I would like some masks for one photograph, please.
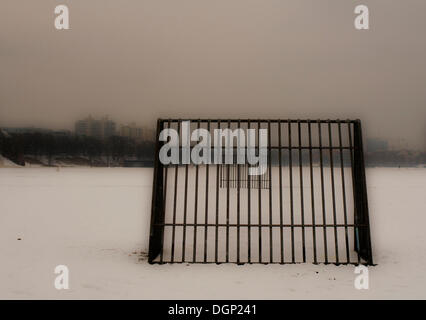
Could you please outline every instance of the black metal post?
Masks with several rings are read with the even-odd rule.
[[[150,236],[149,247],[149,254],[148,261],[152,264],[155,258],[159,255],[162,250],[163,244],[164,222],[164,211],[163,192],[164,194],[163,185],[163,166],[159,159],[159,151],[164,142],[157,140],[155,150],[155,162],[154,166],[153,189]],[[164,123],[162,119],[158,119],[157,124],[157,130],[156,139],[158,139],[161,131],[163,129]]]
[[[359,247],[355,246],[355,250],[359,253],[360,257],[365,260],[367,264],[372,265],[373,263],[371,244],[370,228],[369,223],[369,213],[367,195],[367,190],[365,174],[365,168],[363,150],[361,122],[359,119],[354,122],[354,178],[354,203],[355,225],[362,225],[358,228],[356,228],[356,241],[359,245]]]

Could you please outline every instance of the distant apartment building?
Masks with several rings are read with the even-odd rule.
[[[108,118],[109,117],[104,117],[100,119],[95,119],[90,116],[85,119],[80,120],[76,121],[75,126],[75,131],[76,135],[82,135],[96,138],[101,139],[105,139],[111,136],[116,135],[116,123]]]
[[[154,141],[156,138],[156,131],[154,129],[150,128],[144,128],[143,131],[143,140],[146,141]]]
[[[123,137],[127,137],[137,141],[139,141],[143,139],[143,129],[140,127],[136,126],[135,122],[130,124],[124,125],[121,126],[120,131],[120,135]]]
[[[140,127],[135,124],[135,123],[131,123],[126,125],[122,125],[120,129],[120,136],[130,138],[136,141],[153,141],[155,137],[155,131],[152,129],[145,127]]]
[[[371,139],[367,139],[367,151],[370,152],[375,152],[388,151],[389,146],[387,141],[379,139],[373,138],[369,138]]]

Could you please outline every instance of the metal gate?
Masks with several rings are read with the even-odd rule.
[[[308,120],[192,119],[158,119],[157,127],[156,157],[155,161],[149,251],[149,263],[281,263],[296,263],[373,264],[361,126],[360,120]],[[180,137],[175,149],[179,154],[179,163],[164,164],[160,159],[159,152],[170,140],[160,142],[160,135],[163,129],[173,129],[182,136],[184,123],[192,131],[202,128],[213,136],[222,130],[227,129],[249,137],[249,131],[254,129],[256,134],[251,142],[258,156],[261,152],[260,131],[267,132],[266,159],[266,171],[259,175],[249,175],[249,169],[254,164],[234,162],[236,153],[250,149],[248,143],[241,148],[239,137],[235,135],[230,138],[238,141],[236,146],[226,145],[235,152],[232,163],[219,163],[211,161],[204,163],[182,163],[185,138]],[[201,153],[210,152],[207,159],[212,160],[212,154],[223,147],[211,138],[204,146]],[[191,155],[199,140],[191,141],[187,147]]]

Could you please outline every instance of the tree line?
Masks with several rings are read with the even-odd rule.
[[[103,158],[107,159],[105,165],[109,164],[110,160],[119,165],[126,159],[135,159],[147,161],[153,163],[155,146],[153,141],[136,141],[128,137],[112,136],[106,139],[98,139],[93,137],[81,136],[67,134],[59,135],[51,133],[19,133],[5,134],[0,131],[0,154],[19,165],[25,165],[25,158],[32,157],[36,159],[46,157],[50,163],[52,159],[59,157],[86,157],[90,163],[96,159]],[[426,164],[426,152],[394,151],[382,151],[380,152],[368,152],[365,154],[367,166],[413,166]],[[271,154],[273,164],[277,162],[278,157],[277,154]],[[324,153],[324,163],[328,164],[328,154]],[[314,153],[312,161],[317,162],[318,155]],[[306,164],[308,157],[304,154],[302,163]],[[283,163],[289,162],[284,154]],[[346,154],[345,163],[348,161]],[[298,159],[295,153],[294,159]]]
[[[154,158],[154,141],[136,141],[128,137],[112,136],[106,139],[100,139],[92,137],[72,135],[56,135],[52,133],[40,133],[15,133],[6,135],[0,132],[0,152],[3,156],[20,165],[25,165],[25,157],[30,156],[37,159],[43,156],[49,159],[62,156],[71,157],[86,157],[91,160],[95,158],[103,157],[118,162],[126,158],[131,158],[149,160]]]

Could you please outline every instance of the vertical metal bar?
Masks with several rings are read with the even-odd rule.
[[[184,209],[183,226],[183,230],[182,249],[182,262],[185,262],[185,255],[186,237],[187,217],[187,212],[188,184],[188,172],[189,168],[188,164],[185,164],[185,182],[184,201]]]
[[[175,164],[175,178],[174,193],[173,218],[172,235],[171,254],[171,260],[172,264],[174,262],[175,242],[175,230],[176,218],[177,200],[177,196],[178,178],[179,164]],[[178,132],[180,132],[180,121],[178,121]],[[176,147],[180,149],[180,145],[178,141],[178,146]]]
[[[321,122],[322,121],[318,120],[318,127],[319,141],[320,163],[321,186],[322,202],[323,227],[324,248],[325,260],[325,264],[329,263],[328,262],[327,238],[326,221],[325,197],[324,182],[324,173],[323,164],[322,141],[321,126]]]
[[[199,169],[199,165],[195,164],[196,169],[195,184],[195,192],[194,213],[194,227],[193,248],[193,261],[195,264],[196,260],[196,255],[197,235],[197,231],[198,225],[197,227],[198,217],[198,187]],[[200,129],[200,120],[198,120],[197,129]],[[198,137],[199,139],[199,134]]]
[[[272,223],[273,225],[272,216],[272,164],[271,157],[272,159],[271,146],[271,123],[272,122],[268,121],[268,161],[269,184],[269,220],[270,228],[269,232],[270,252],[270,263],[274,262],[273,261],[273,230]]]
[[[237,263],[240,264],[240,165],[238,162],[238,158],[240,154],[241,150],[240,149],[240,120],[238,120],[238,136],[237,163]]]
[[[347,123],[348,125],[348,134],[350,149],[350,160],[351,166],[352,182],[353,186],[354,208],[354,222],[355,226],[354,231],[354,240],[355,250],[357,253],[357,259],[359,265],[360,263],[360,256],[359,247],[360,249],[358,233],[359,235],[359,227],[356,225],[355,216],[357,210],[356,195],[355,176],[354,161],[352,135],[351,123],[348,119]]]
[[[167,166],[165,166],[164,171],[165,169],[164,186],[164,190],[163,203],[163,207],[165,211],[166,201],[167,183],[167,178],[168,180],[167,173],[168,175]],[[161,247],[160,256],[160,264],[164,263],[163,262],[164,248],[164,226],[162,226],[163,230],[161,237],[161,243],[162,243]]]
[[[347,223],[348,225],[347,214],[346,193],[344,167],[343,150],[341,126],[341,122],[339,119],[338,124],[339,143],[340,159],[341,172],[342,184],[342,189],[343,207],[344,213],[345,235],[345,240],[346,256],[347,260],[346,263],[350,263],[349,247],[348,234],[348,230]]]
[[[288,120],[288,133],[289,155],[289,172],[290,194],[290,198],[291,220],[291,240],[292,252],[291,250],[292,256],[292,263],[295,263],[295,259],[294,230],[294,213],[293,192],[293,180],[292,159],[292,145],[291,126],[291,122],[292,121]]]
[[[338,240],[337,226],[336,217],[336,209],[335,190],[334,171],[333,150],[332,148],[333,146],[332,138],[331,125],[330,121],[328,121],[329,144],[330,168],[331,177],[332,193],[332,198],[333,218],[334,232],[335,244],[336,264],[339,264],[339,259]]]
[[[247,172],[248,182],[247,184],[248,190],[248,219],[248,250],[248,263],[251,263],[251,177],[249,173],[249,172]],[[250,120],[248,120],[247,141],[247,147],[248,155],[252,153],[249,152],[251,152],[249,148],[251,147],[250,134],[249,134],[251,126]],[[249,171],[249,167],[247,167],[247,171],[248,171]]]
[[[165,218],[166,202],[167,194],[167,190],[168,172],[168,165],[164,166],[164,187],[163,202],[164,220]],[[164,231],[162,234],[162,244],[160,254],[160,264],[164,263],[163,262],[164,248]],[[170,128],[170,118],[168,121],[168,128]]]
[[[238,174],[240,171],[239,166],[237,162],[237,158],[235,161],[236,163],[237,164],[233,165],[234,169],[234,188],[237,189],[238,187]]]
[[[262,236],[261,217],[261,196],[262,196],[261,192],[261,188],[262,188],[260,176],[259,175],[257,176],[258,180],[258,212],[259,232],[259,263],[262,263]],[[258,153],[260,157],[260,128],[261,124],[259,119],[258,124]]]
[[[162,143],[158,139],[161,131],[163,127],[163,121],[159,118],[157,122],[156,144],[153,183],[152,211],[151,212],[150,238],[149,245],[149,252],[148,259],[149,263],[154,263],[155,258],[157,257],[162,249],[162,235],[164,231],[164,226],[158,225],[164,223],[164,211],[162,198],[163,194],[163,166],[159,158],[159,151]]]
[[[301,131],[301,124],[299,120],[298,122],[298,132],[299,154],[299,165],[300,187],[300,192],[301,208],[301,212],[302,234],[302,248],[303,262],[306,262],[306,255],[305,236],[305,226],[304,213],[304,205],[303,184],[303,170],[302,155],[302,151],[301,146],[302,148]]]
[[[311,200],[312,222],[313,244],[313,250],[314,264],[317,264],[317,260],[316,241],[316,232],[315,211],[315,193],[314,188],[313,173],[313,169],[312,148],[312,137],[311,126],[311,122],[309,119],[308,124],[309,146],[309,151],[310,173],[311,195]]]
[[[227,173],[227,190],[226,211],[226,262],[229,262],[229,229],[230,209],[230,165],[226,163]],[[228,131],[227,140],[227,148],[230,148],[230,135]],[[228,120],[228,129],[230,129],[230,120]],[[225,151],[228,152],[228,150]]]
[[[219,208],[219,184],[220,182],[219,177],[221,165],[220,163],[222,162],[221,159],[216,159],[219,163],[216,164],[216,170],[217,168],[216,177],[216,209],[215,230],[215,262],[218,263],[218,238]],[[219,146],[215,146],[216,153],[220,150],[217,148],[221,148],[221,144],[218,139]],[[218,128],[220,131],[221,127],[221,122],[222,121],[218,120]]]
[[[219,166],[220,170],[219,169],[219,174],[220,188],[223,188],[223,167],[222,162]]]
[[[205,223],[204,242],[204,263],[208,262],[207,261],[207,252],[208,232],[208,212],[209,186],[209,164],[211,160],[212,155],[211,154],[211,142],[210,140],[210,145],[208,150],[208,152],[206,148],[203,152],[203,156],[205,151],[206,152],[208,153],[208,162],[206,165],[206,188],[205,209]],[[207,130],[210,134],[210,120],[208,120],[207,129]]]
[[[279,187],[280,209],[280,232],[281,260],[282,265],[284,262],[284,249],[283,220],[283,198],[282,171],[282,147],[281,126],[281,120],[279,120],[278,123],[278,131],[279,157]]]

